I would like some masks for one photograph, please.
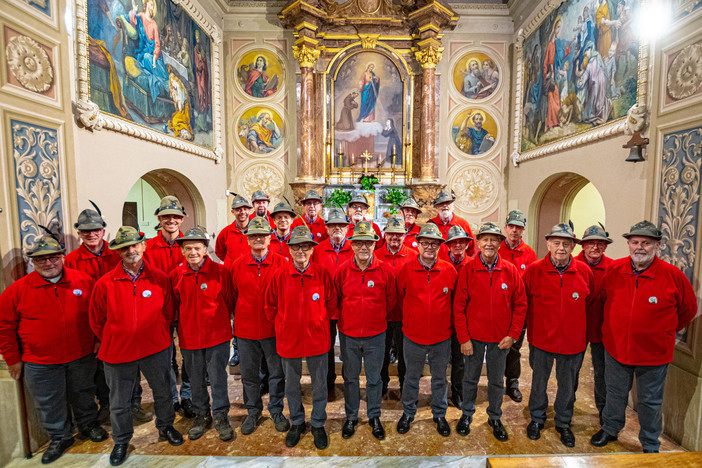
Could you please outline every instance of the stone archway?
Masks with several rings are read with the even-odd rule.
[[[529,224],[529,236],[539,257],[546,255],[546,246],[543,240],[545,236],[555,224],[572,220],[575,227],[575,234],[580,236],[586,227],[599,222],[605,223],[605,212],[604,203],[598,190],[588,179],[578,174],[570,172],[561,172],[553,175],[544,180],[538,187],[533,197],[529,210],[529,218],[535,221]]]
[[[161,198],[168,195],[174,195],[181,201],[187,215],[181,228],[184,231],[189,228],[199,225],[204,226],[206,222],[206,208],[200,192],[186,176],[174,170],[162,168],[151,171],[141,176],[131,188],[123,207],[123,224],[134,224],[135,219],[139,221],[139,225],[149,238],[155,236],[156,217],[154,213]]]

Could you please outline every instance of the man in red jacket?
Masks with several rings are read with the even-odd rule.
[[[450,359],[451,343],[451,336],[453,332],[452,299],[457,277],[456,271],[448,262],[438,259],[438,249],[444,241],[438,227],[432,223],[424,225],[417,236],[419,243],[419,253],[416,259],[404,265],[397,277],[398,299],[402,303],[404,342],[404,353],[407,369],[402,396],[403,414],[397,425],[397,432],[401,434],[408,432],[417,410],[416,404],[419,392],[419,382],[422,375],[427,354],[430,368],[432,393],[431,404],[433,418],[439,434],[446,437],[450,436],[450,427],[445,418],[447,406],[447,387],[446,370]]]
[[[177,446],[183,444],[183,437],[173,426],[175,415],[170,389],[171,355],[170,351],[171,341],[170,329],[174,316],[171,290],[167,275],[142,259],[146,248],[144,234],[129,226],[122,226],[108,246],[120,254],[122,262],[95,284],[90,303],[90,326],[101,343],[98,356],[104,363],[106,379],[110,389],[110,399],[112,436],[115,444],[110,457],[110,465],[119,466],[126,460],[129,443],[133,435],[133,426],[130,408],[132,392],[141,371],[152,389],[159,440],[166,440],[172,445]]]
[[[95,442],[107,440],[107,434],[98,422],[94,379],[96,368],[96,341],[89,325],[88,311],[92,280],[80,271],[64,268],[63,257],[64,249],[55,238],[45,236],[37,239],[27,255],[33,262],[35,271],[11,284],[0,296],[0,352],[8,366],[10,376],[18,381],[24,368],[24,380],[35,404],[42,427],[49,433],[50,443],[42,458],[43,465],[55,461],[74,443],[72,418],[69,412],[69,406],[81,433]]]
[[[272,212],[272,216],[275,222],[275,228],[271,235],[271,239],[269,249],[273,252],[281,256],[289,261],[292,259],[287,243],[291,233],[291,225],[296,215],[292,207],[285,201],[276,204]]]
[[[348,205],[348,215],[349,219],[348,232],[349,236],[353,235],[355,225],[359,222],[365,220],[370,206],[366,197],[362,194],[357,194],[352,196],[352,198]],[[379,236],[379,241],[375,247],[380,248],[383,246],[384,242],[380,228],[376,223],[371,221],[371,224],[375,233]]]
[[[94,283],[101,277],[115,267],[121,260],[117,253],[109,249],[104,241],[104,237],[106,224],[97,205],[91,202],[96,210],[86,209],[79,214],[78,219],[74,226],[82,242],[80,246],[64,257],[64,267],[78,270],[90,277]],[[98,419],[105,424],[109,421],[109,389],[105,381],[103,363],[98,360],[95,378],[97,398],[99,404]],[[133,409],[135,419],[150,421],[153,414],[144,411],[141,407],[141,400],[140,395],[135,399]]]
[[[181,249],[176,240],[183,236],[180,228],[186,215],[184,208],[176,196],[167,196],[161,199],[159,208],[155,210],[160,228],[156,236],[146,241],[146,250],[143,257],[150,265],[163,271],[167,276],[185,262]],[[170,379],[173,404],[177,412],[182,409],[184,415],[188,418],[196,417],[191,395],[191,386],[187,370],[183,369],[181,376],[180,403],[176,373],[178,369],[175,344],[171,344],[172,369]],[[135,390],[140,404],[142,388],[139,382]],[[175,335],[177,323],[177,315],[172,325],[171,335]]]
[[[659,438],[662,428],[661,407],[667,367],[673,359],[676,333],[687,327],[697,312],[696,296],[689,279],[678,267],[657,258],[662,232],[649,221],[643,221],[632,226],[629,233],[623,235],[627,240],[630,256],[612,262],[604,277],[601,298],[605,302],[602,340],[605,348],[605,374],[607,397],[602,416],[603,422],[602,429],[592,436],[591,444],[600,447],[616,439],[625,424],[625,411],[634,376],[636,376],[637,412],[640,425],[639,439],[645,452],[659,452]]]
[[[587,334],[587,340],[590,344],[592,362],[594,371],[594,390],[595,402],[600,418],[600,424],[602,424],[602,413],[606,399],[605,371],[604,348],[602,341],[603,303],[595,299],[588,311]],[[591,226],[586,229],[581,240],[582,250],[576,258],[589,266],[594,274],[596,298],[601,289],[605,272],[613,260],[604,255],[606,248],[613,240],[608,237],[609,233],[605,231],[604,226],[600,224]]]
[[[440,248],[439,254],[439,258],[453,265],[459,275],[462,268],[474,260],[465,253],[469,244],[472,240],[460,226],[453,226],[449,229],[446,241]],[[461,408],[463,397],[464,361],[460,343],[454,330],[451,341],[451,380],[450,384],[451,394],[450,400],[456,408]]]
[[[232,308],[230,280],[225,266],[212,261],[206,253],[210,238],[202,228],[196,227],[188,230],[185,235],[176,240],[181,247],[185,262],[169,275],[174,301],[174,308],[178,318],[178,334],[184,369],[190,378],[195,420],[188,434],[191,440],[200,439],[212,423],[212,415],[220,440],[227,441],[233,439],[234,433],[229,423],[228,416],[230,406],[227,384],[227,365],[229,358],[229,342],[232,337],[230,325],[230,312]],[[210,400],[207,388],[209,379],[212,396],[212,414],[210,414]]]
[[[235,306],[234,313],[234,329],[240,351],[240,368],[245,405],[248,414],[241,427],[241,434],[248,435],[255,431],[260,421],[263,408],[261,396],[262,392],[261,364],[264,359],[266,370],[263,384],[269,388],[269,397],[268,411],[277,431],[284,432],[290,428],[288,420],[283,416],[285,381],[281,360],[276,350],[276,343],[274,323],[265,316],[265,304],[266,292],[276,271],[284,267],[288,262],[284,258],[269,250],[271,235],[271,229],[266,218],[257,217],[250,221],[246,234],[251,251],[249,255],[238,258],[230,268],[230,275]]]
[[[290,229],[292,230],[299,226],[307,226],[313,234],[316,242],[323,242],[328,236],[324,220],[321,215],[323,210],[322,197],[314,190],[309,190],[301,201],[304,211],[303,218],[294,219]]]
[[[380,421],[382,393],[381,369],[383,362],[388,313],[394,308],[397,300],[394,274],[390,266],[374,258],[373,252],[379,237],[374,232],[370,223],[362,220],[356,226],[354,235],[349,238],[354,254],[353,258],[340,266],[334,277],[338,300],[339,318],[338,322],[343,366],[344,390],[346,420],[342,429],[342,437],[348,440],[355,432],[360,404],[360,390],[359,379],[362,364],[365,371],[367,414],[373,436],[380,440],[385,439],[385,431]]]
[[[508,435],[501,421],[504,386],[504,370],[508,350],[521,334],[526,314],[526,298],[520,273],[515,266],[498,255],[499,246],[504,237],[500,227],[488,221],[481,226],[477,235],[478,254],[475,260],[463,267],[459,274],[454,301],[454,321],[461,351],[465,355],[466,367],[463,385],[464,395],[461,417],[456,427],[457,434],[464,436],[470,432],[470,426],[475,409],[478,386],[484,360],[487,364],[488,386],[488,422],[497,441],[507,441]]]
[[[405,263],[416,260],[417,252],[404,244],[405,232],[405,221],[402,215],[394,215],[389,218],[385,228],[385,236],[386,242],[384,246],[374,252],[374,256],[391,267],[393,272],[395,278]],[[391,350],[396,350],[397,368],[401,396],[406,370],[403,349],[404,336],[402,332],[402,311],[399,301],[392,310],[388,313],[384,360],[381,374],[383,385],[383,395],[387,394],[390,377],[388,369],[391,359]]]
[[[275,229],[276,226],[270,212],[268,210],[270,203],[270,197],[266,193],[261,190],[256,190],[252,195],[251,200],[253,207],[253,212],[250,214],[249,219],[252,219],[257,216],[263,217],[267,218],[272,229]]]
[[[438,226],[444,240],[447,239],[449,229],[454,226],[460,226],[468,235],[471,239],[467,248],[466,252],[468,256],[473,257],[476,251],[473,239],[473,234],[469,223],[464,219],[454,213],[454,206],[455,194],[442,191],[437,195],[433,203],[435,208],[438,212],[437,216],[429,220]]]
[[[347,243],[348,219],[342,210],[337,208],[331,208],[328,213],[326,222],[328,237],[314,248],[314,257],[312,261],[326,269],[333,278],[339,266],[353,257],[353,252],[350,242]],[[335,309],[334,314],[330,316],[330,340],[331,346],[328,352],[327,386],[328,392],[328,401],[335,401],[335,383],[336,379],[335,364],[335,346],[337,334],[337,325],[338,317]]]
[[[249,223],[249,214],[252,207],[246,198],[235,193],[231,208],[231,212],[235,215],[235,220],[221,231],[217,237],[215,247],[215,253],[220,260],[227,266],[231,265],[238,257],[249,254],[250,250],[244,233]]]
[[[406,234],[404,241],[405,245],[417,252],[418,248],[418,243],[416,237],[420,230],[420,227],[416,223],[417,218],[422,212],[416,201],[411,196],[400,204],[400,209],[404,218]]]
[[[536,253],[522,238],[526,225],[526,218],[521,210],[511,210],[508,215],[505,223],[504,230],[506,236],[501,245],[498,253],[501,258],[510,262],[516,266],[523,277],[527,267],[537,260]],[[519,378],[521,374],[521,350],[526,332],[526,325],[519,338],[512,346],[507,355],[505,371],[506,385],[506,395],[518,403],[522,401],[523,397],[519,388]]]
[[[321,450],[328,447],[328,439],[324,426],[326,419],[327,390],[326,386],[327,354],[330,347],[329,318],[336,310],[336,293],[330,273],[319,264],[310,262],[315,241],[314,236],[308,228],[301,226],[294,229],[288,244],[293,256],[292,262],[286,264],[276,271],[266,294],[266,317],[275,324],[277,353],[281,356],[285,375],[285,389],[292,425],[286,437],[286,447],[296,446],[305,430],[305,413],[303,405],[300,381],[302,377],[302,359],[305,358],[312,383],[312,401],[311,424],[315,447]]]
[[[527,428],[527,436],[533,440],[538,440],[545,423],[548,404],[547,385],[555,359],[556,362],[556,378],[558,389],[554,405],[556,430],[560,433],[561,442],[567,447],[574,447],[575,437],[570,427],[575,399],[575,386],[586,346],[587,309],[594,297],[594,276],[587,265],[573,258],[571,254],[577,241],[571,224],[560,223],[554,226],[546,237],[549,254],[529,266],[524,276],[524,282],[528,303],[527,330],[530,347],[529,361],[533,371],[532,386],[529,401],[531,420]]]

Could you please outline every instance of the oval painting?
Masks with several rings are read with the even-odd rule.
[[[462,56],[455,64],[452,75],[454,84],[458,92],[463,96],[469,99],[483,99],[488,97],[493,94],[499,85],[500,77],[500,72],[494,60],[486,54],[481,52],[469,52]]]
[[[257,98],[265,98],[274,95],[278,90],[284,78],[284,69],[280,59],[276,54],[266,49],[255,49],[246,53],[239,59],[236,70],[241,88],[247,95]]]
[[[495,119],[488,113],[484,110],[476,108],[468,108],[458,113],[454,119],[452,125],[452,141],[456,144],[457,148],[466,154],[471,155],[477,155],[485,152],[492,148],[497,138],[498,127]]]
[[[237,134],[242,145],[252,153],[261,154],[271,153],[279,148],[283,141],[284,129],[284,122],[280,115],[274,110],[270,108],[262,106],[255,106],[245,111],[238,120],[237,129]]]

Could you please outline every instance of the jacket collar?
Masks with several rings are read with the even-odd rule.
[[[405,257],[415,252],[405,245],[403,240],[400,248],[397,252],[393,254],[389,249],[387,243],[383,246],[379,253],[387,257]]]
[[[553,264],[549,253],[543,258],[543,262],[548,273],[553,273],[560,274]],[[562,274],[569,273],[574,273],[575,268],[574,263],[574,259],[572,255],[570,257],[570,262],[567,268]]]
[[[656,273],[661,261],[656,255],[653,261],[649,267],[645,270],[637,275],[633,272],[633,266],[631,262],[631,257],[625,257],[628,259],[627,266],[625,269],[625,273],[629,275],[640,277],[644,277],[653,279],[656,277]]]
[[[131,278],[124,270],[123,263],[120,259],[120,261],[117,265],[113,270],[112,275],[112,280],[126,280],[132,282]],[[137,279],[137,281],[148,278],[152,278],[154,269],[147,260],[143,258],[144,266],[143,271]]]
[[[259,263],[253,257],[252,253],[249,251],[246,255],[246,260],[247,258],[246,264],[250,266],[265,265],[272,264],[273,255],[269,247],[264,259]]]
[[[38,272],[34,271],[27,275],[27,280],[33,288],[37,288],[69,283],[73,280],[72,275],[69,270],[64,267],[62,273],[61,279],[56,283],[52,283],[44,279]]]
[[[170,244],[164,239],[162,231],[160,231],[157,236],[154,247],[169,248],[180,248],[176,242],[173,243],[173,245]],[[178,238],[183,237],[183,233],[179,230],[178,237]]]
[[[212,267],[212,261],[208,255],[206,255],[204,261],[204,262],[200,268],[197,272],[191,269],[188,264],[186,259],[184,260],[182,265],[184,269],[185,275],[193,274],[207,274],[211,271]]]
[[[610,259],[603,254],[603,255],[600,261],[597,265],[593,266],[586,260],[583,252],[581,251],[574,259],[579,260],[588,265],[591,269],[602,270],[606,270]]]
[[[299,276],[312,277],[313,275],[313,271],[315,267],[311,259],[305,271],[301,273],[299,272],[292,261],[286,262],[291,273],[292,277],[301,277]]]
[[[361,270],[357,263],[355,259],[355,255],[351,260],[351,267],[353,270],[366,272],[367,271],[372,271],[377,269],[378,267],[378,263],[379,263],[375,257],[375,255],[374,254],[371,258],[370,264],[368,266],[365,270]]]

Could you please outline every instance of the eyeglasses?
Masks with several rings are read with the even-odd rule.
[[[54,255],[56,256],[50,256],[37,258],[33,258],[33,263],[38,264],[43,264],[48,262],[52,263],[56,263],[63,258],[63,257],[59,255]]]
[[[426,242],[422,241],[418,243],[424,248],[437,249],[438,249],[440,245],[440,243],[438,242]]]
[[[289,245],[289,249],[293,251],[301,251],[306,252],[312,249],[313,247],[312,245],[306,244],[292,244],[294,245]]]
[[[369,248],[375,244],[375,242],[373,241],[352,241],[352,245],[357,245],[355,246]]]

